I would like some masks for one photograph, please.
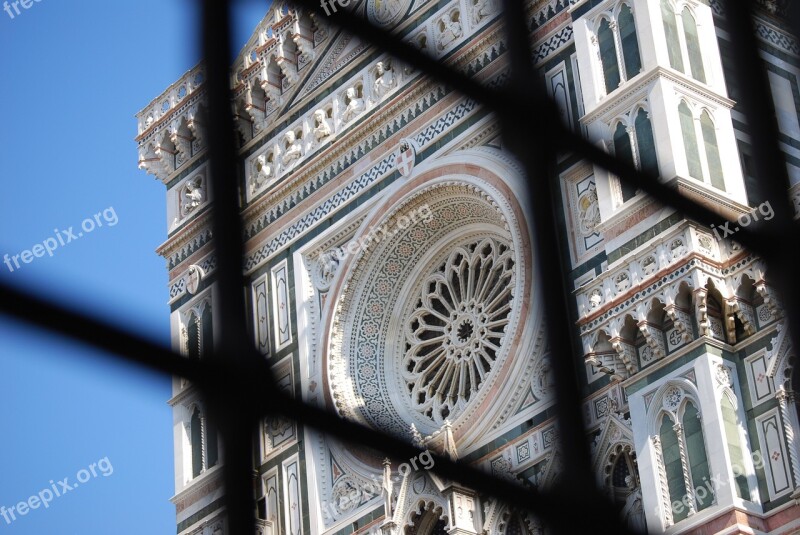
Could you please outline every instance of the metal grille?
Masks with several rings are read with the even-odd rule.
[[[434,454],[435,473],[500,500],[516,510],[528,510],[557,533],[633,533],[618,518],[615,509],[595,485],[580,409],[581,399],[577,378],[579,356],[574,354],[567,334],[573,327],[568,312],[570,296],[560,265],[535,252],[559,250],[555,196],[558,188],[551,175],[557,153],[569,151],[609,171],[696,222],[709,226],[723,222],[717,213],[687,199],[652,175],[618,160],[561,125],[555,106],[548,98],[533,66],[522,0],[503,0],[503,18],[507,35],[510,76],[506,86],[493,90],[425,55],[367,21],[343,9],[329,15],[328,20],[361,37],[404,62],[485,105],[499,119],[506,148],[521,162],[527,177],[527,191],[516,192],[532,216],[535,261],[540,275],[537,289],[548,315],[548,332],[555,383],[561,454],[566,461],[559,481],[549,491],[532,490],[512,481],[495,478],[470,466]],[[184,377],[200,388],[223,438],[226,512],[230,534],[255,533],[256,507],[253,490],[252,436],[258,420],[267,414],[279,414],[343,440],[360,443],[401,461],[417,455],[420,450],[398,439],[354,423],[290,397],[277,387],[264,357],[250,343],[245,327],[242,229],[240,223],[236,149],[229,82],[230,2],[219,0],[202,1],[203,38],[209,103],[208,146],[214,203],[214,239],[218,260],[220,336],[213,353],[207,352],[200,361],[188,359],[136,335],[3,284],[0,288],[0,311],[40,327],[80,341],[156,371]],[[789,184],[783,156],[779,149],[775,114],[752,24],[751,1],[729,0],[724,5],[736,63],[735,80],[740,92],[739,108],[746,115],[756,173],[760,179],[758,197],[770,202],[776,214],[768,229],[740,229],[735,239],[767,262],[771,284],[781,295],[796,348],[800,314],[800,280],[793,276],[793,246],[799,234],[787,192]],[[314,0],[294,0],[303,9],[323,13]],[[788,13],[795,30],[800,27],[798,13]],[[793,374],[792,389],[800,392],[800,376]],[[522,125],[547,125],[530,129]]]

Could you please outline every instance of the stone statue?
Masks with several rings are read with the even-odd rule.
[[[622,509],[622,516],[633,530],[644,533],[646,526],[644,515],[641,487],[636,485],[635,478],[629,474],[625,479],[625,483],[631,491],[626,498],[625,503]]]
[[[475,0],[472,13],[473,15],[473,20],[476,24],[485,18],[491,15],[495,12],[495,6],[493,0]]]
[[[287,166],[299,159],[302,154],[301,151],[301,144],[296,138],[295,132],[290,130],[290,131],[286,133],[284,137],[285,145],[285,151],[282,157],[283,166]]]
[[[187,215],[201,205],[205,197],[201,180],[191,181],[187,183],[186,188],[183,194],[183,204],[182,215]]]
[[[347,122],[351,120],[365,109],[365,106],[363,98],[359,98],[355,87],[351,87],[346,90],[345,98],[347,105],[342,115],[343,122]]]
[[[324,109],[319,109],[314,112],[314,119],[315,123],[314,134],[316,141],[319,142],[332,134],[332,129]]]
[[[392,504],[393,484],[391,476],[392,472],[391,466],[391,462],[387,457],[383,462],[383,491],[385,514],[386,519],[392,519]]]
[[[377,98],[381,98],[382,97],[391,90],[395,83],[394,75],[391,69],[386,67],[383,62],[378,62],[376,66],[376,78],[373,85],[374,93]]]
[[[439,22],[440,31],[438,49],[443,50],[458,38],[462,36],[463,32],[460,22],[457,20],[453,20],[453,15],[444,15]]]
[[[271,162],[267,161],[266,155],[259,155],[253,165],[254,169],[254,173],[251,177],[251,192],[255,192],[272,177],[273,169]]]

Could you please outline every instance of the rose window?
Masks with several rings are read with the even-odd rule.
[[[494,238],[486,238],[454,249],[444,263],[424,280],[421,293],[405,324],[405,352],[402,363],[402,377],[406,384],[414,408],[438,424],[460,412],[478,390],[492,369],[503,345],[513,301],[514,266],[513,253],[509,246]]]

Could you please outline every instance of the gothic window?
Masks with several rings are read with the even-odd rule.
[[[191,437],[192,467],[192,477],[196,477],[199,476],[203,469],[202,436],[202,421],[199,409],[195,408],[193,412],[190,424]]]
[[[747,500],[751,499],[746,475],[744,473],[744,450],[742,446],[740,434],[739,430],[741,425],[735,408],[727,392],[722,395],[721,406],[725,434],[733,470],[734,486],[738,497]]]
[[[704,485],[710,481],[710,473],[702,427],[702,423],[699,412],[692,402],[688,401],[685,407],[682,421],[688,459],[684,461],[688,464],[697,511],[703,510],[711,505],[714,499],[713,490],[707,489],[707,493],[703,491]]]
[[[681,101],[678,109],[679,113],[684,149],[687,161],[689,175],[694,178],[703,180],[703,175],[697,138],[692,112],[688,105],[685,101]]]
[[[212,321],[210,304],[206,302],[202,307],[202,311],[192,310],[189,315],[185,327],[185,339],[186,355],[191,359],[199,359],[203,352],[210,351],[213,346],[213,340]]]
[[[626,79],[631,78],[640,72],[642,68],[638,41],[634,19],[631,9],[627,4],[623,4],[620,9],[618,17],[619,32]]]
[[[697,118],[685,100],[681,100],[678,108],[689,175],[693,178],[703,181],[720,190],[725,192],[725,185],[721,159],[716,132],[716,128],[711,115],[707,110],[703,109]]]
[[[189,317],[187,329],[187,345],[188,355],[190,359],[198,359],[200,354],[200,330],[199,326],[200,322],[196,314],[192,312]]]
[[[598,43],[603,71],[606,91],[611,92],[617,88],[621,82],[619,67],[617,59],[617,54],[616,45],[613,32],[610,23],[609,19],[603,19],[600,24],[597,34]]]
[[[505,531],[505,535],[527,535],[527,529],[525,529],[519,514],[515,513],[508,519]]]
[[[659,426],[659,432],[661,455],[667,486],[669,503],[665,505],[670,508],[672,513],[672,521],[676,523],[713,504],[715,497],[710,481],[710,472],[700,414],[693,400],[684,397],[684,391],[679,387],[673,386],[668,389],[664,396],[663,406],[671,411],[662,414]]]
[[[705,73],[701,51],[701,46],[698,33],[698,30],[695,18],[688,7],[684,7],[681,15],[686,44],[686,52],[688,57],[692,77],[701,82],[706,83]]]
[[[705,485],[710,481],[708,461],[700,416],[693,402],[687,400],[683,408],[683,415],[677,424],[670,415],[665,413],[661,418],[660,431],[662,460],[666,477],[673,522],[679,522],[688,517],[690,513],[704,510],[714,502],[714,492]]]
[[[629,452],[624,451],[615,459],[611,472],[611,485],[612,499],[621,509],[632,490],[639,486],[634,461]]]
[[[643,108],[639,108],[628,120],[633,126],[627,126],[621,120],[617,123],[613,133],[613,142],[615,155],[623,161],[637,168],[658,174],[658,165],[652,126],[648,114]],[[637,188],[620,180],[620,186],[623,202],[630,200],[637,194]]]
[[[712,186],[724,191],[725,189],[722,167],[715,129],[715,126],[708,112],[704,110],[701,115],[700,120],[701,130],[704,143],[709,175]]]
[[[668,0],[661,0],[661,10],[669,59],[671,67],[682,72],[684,70],[682,54],[676,17],[674,12]]]
[[[721,297],[716,290],[712,288],[709,292],[706,298],[707,302],[707,313],[711,331],[713,337],[723,340],[725,339],[724,334],[723,309]]]
[[[684,7],[678,15],[668,0],[661,0],[661,10],[665,33],[669,58],[671,67],[688,75],[700,82],[706,83],[706,77],[696,19],[689,7]]]
[[[642,170],[657,174],[658,172],[658,165],[653,130],[649,115],[644,109],[640,108],[636,115],[634,125],[636,133],[636,139],[639,158],[639,166]]]
[[[596,36],[599,55],[605,85],[606,93],[611,93],[625,81],[637,75],[642,69],[641,58],[633,13],[631,7],[626,3],[622,3],[615,16],[608,15],[601,18],[597,27]]]
[[[190,437],[192,468],[192,477],[196,478],[204,471],[216,465],[219,459],[218,434],[216,429],[202,414],[198,407],[194,407],[190,423]]]
[[[675,507],[671,505],[682,501],[687,492],[684,477],[678,437],[673,420],[665,413],[662,417],[659,433],[662,451],[662,460],[665,470],[669,495],[669,507],[673,507],[673,521],[677,522],[684,519],[688,514],[687,508]]]
[[[615,155],[624,162],[630,165],[635,165],[633,146],[627,127],[620,121],[617,125],[614,131],[614,145]],[[635,196],[637,189],[635,186],[631,185],[624,181],[620,181],[623,202],[626,202]]]

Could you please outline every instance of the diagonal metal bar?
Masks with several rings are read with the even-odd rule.
[[[369,41],[404,62],[422,71],[429,77],[457,90],[466,96],[480,102],[500,117],[513,117],[515,121],[527,124],[541,125],[542,103],[534,103],[528,98],[522,99],[516,98],[505,90],[488,88],[476,80],[421,52],[398,36],[381,29],[362,17],[344,9],[326,14],[315,0],[293,0],[295,4],[326,18],[339,27]],[[674,188],[661,182],[656,175],[639,170],[607,153],[581,136],[564,127],[559,120],[547,121],[548,135],[554,138],[557,150],[573,152],[616,175],[622,180],[643,190],[664,204],[679,211],[689,218],[707,226],[724,224],[726,220],[724,216],[683,196]],[[777,241],[766,234],[743,227],[736,235],[736,240],[752,252],[766,258],[772,256],[771,249]],[[547,97],[547,107],[555,110],[555,104]]]
[[[304,423],[341,440],[384,452],[396,460],[404,462],[420,453],[418,449],[395,437],[341,418],[337,415],[288,396],[277,389],[264,389],[271,380],[271,370],[259,353],[248,353],[246,359],[230,359],[224,354],[194,362],[157,344],[132,334],[113,325],[70,310],[0,282],[0,312],[79,342],[107,351],[128,362],[162,373],[186,377],[204,391],[219,390],[225,395],[232,395],[241,403],[251,406],[255,414],[264,415],[277,413]],[[557,487],[551,491],[540,491],[490,475],[467,464],[434,454],[435,464],[431,471],[482,491],[520,510],[529,510],[564,533],[594,531],[607,524],[614,508],[604,499],[594,501],[594,494],[579,485]],[[563,504],[584,499],[586,503],[582,508],[584,514],[571,516],[561,514]],[[615,534],[634,535],[631,531],[614,523]],[[253,510],[244,512],[252,520]],[[250,482],[249,473],[244,482]]]
[[[219,351],[200,362],[191,362],[141,338],[0,284],[0,311],[110,351],[161,372],[184,376],[198,383],[220,415],[241,410],[241,418],[226,427],[226,438],[233,446],[225,465],[230,527],[233,533],[253,533],[252,492],[243,488],[249,484],[249,456],[243,454],[249,447],[249,427],[256,415],[277,410],[342,439],[353,439],[404,460],[414,455],[417,450],[397,440],[284,396],[264,386],[273,384],[269,367],[249,346],[245,335],[241,242],[235,174],[235,149],[232,144],[227,69],[228,55],[228,35],[228,2],[204,1],[204,22],[205,48],[210,80],[217,80],[208,93],[212,111],[210,148],[215,199],[215,238],[219,255],[231,261],[219,272],[220,288],[226,290],[222,303],[223,335]],[[705,224],[718,223],[720,216],[684,198],[656,180],[618,162],[599,149],[562,128],[556,137],[544,140],[542,134],[525,136],[511,117],[533,119],[539,113],[558,124],[552,106],[539,107],[544,98],[525,98],[522,82],[532,80],[529,61],[522,23],[524,16],[520,0],[507,0],[512,50],[512,83],[509,90],[499,93],[456,80],[460,74],[441,67],[436,61],[426,66],[402,55],[417,51],[352,15],[353,33],[377,31],[374,41],[390,49],[392,40],[406,49],[394,54],[434,75],[455,77],[448,83],[490,106],[499,114],[505,135],[532,177],[537,179],[536,190],[530,188],[539,248],[559,244],[553,233],[554,213],[541,207],[552,198],[553,190],[547,183],[547,162],[558,147],[575,151]],[[520,486],[488,476],[472,467],[436,456],[436,472],[477,489],[488,489],[494,496],[513,506],[530,509],[557,528],[568,532],[613,529],[615,533],[629,533],[601,502],[592,502],[592,489],[555,487],[552,492],[520,491]],[[772,269],[779,261],[788,266],[789,256],[780,253],[776,233],[745,232],[737,234],[737,241],[768,258]],[[759,107],[766,94],[755,85],[745,112],[773,118],[753,128],[763,134],[758,144],[777,143],[774,117]],[[554,352],[558,361],[572,362],[559,367],[558,381],[568,385],[559,389],[559,402],[574,386],[574,361],[566,343],[564,352]],[[785,177],[785,170],[775,169],[775,153],[760,147],[756,154],[763,176]],[[563,425],[577,444],[586,442],[579,426],[574,425],[576,399],[567,400]],[[564,518],[556,513],[561,499],[586,506],[580,518]],[[766,189],[778,206],[782,201],[781,179]],[[542,148],[526,153],[521,141],[540,141]],[[562,294],[557,316],[561,317],[566,311],[567,296]],[[743,21],[750,22],[749,14],[733,20],[743,32]],[[558,300],[558,290],[548,291],[547,303]],[[787,233],[793,228],[785,213],[781,220]],[[764,71],[755,57],[748,64],[760,72]],[[779,276],[791,290],[795,287],[785,275]],[[579,466],[575,473],[587,472]],[[790,320],[798,317],[792,310]]]
[[[570,342],[572,326],[567,308],[569,296],[560,259],[564,257],[563,252],[554,259],[543,252],[561,250],[555,224],[558,219],[555,213],[554,193],[548,171],[555,166],[556,147],[542,129],[525,130],[526,123],[509,114],[501,115],[501,128],[505,144],[522,164],[526,175],[528,207],[531,214],[534,263],[538,276],[534,281],[534,295],[541,295],[543,309],[547,311],[547,336],[550,349],[550,366],[554,374],[560,447],[563,457],[571,460],[564,465],[563,480],[588,490],[597,488],[591,473],[590,456],[582,414],[577,369]],[[511,73],[508,91],[512,103],[530,99],[537,104],[546,101],[543,83],[533,70],[529,49],[529,39],[525,21],[523,0],[503,0],[505,25],[509,46]],[[558,124],[559,119],[550,106],[538,106],[541,111],[540,118],[544,124]]]
[[[781,151],[778,125],[772,95],[769,89],[765,60],[760,57],[753,17],[754,1],[726,0],[726,14],[732,35],[739,37],[730,41],[739,66],[734,72],[740,95],[738,105],[744,113],[752,144],[753,158],[757,176],[761,177],[758,187],[762,197],[771,205],[775,217],[770,222],[770,253],[766,259],[771,280],[781,296],[782,307],[789,321],[789,332],[794,347],[800,347],[800,288],[796,276],[796,258],[794,246],[800,239],[800,228],[794,222],[794,209],[788,197],[790,184],[784,155]],[[795,370],[791,375],[792,390],[800,393],[800,374]]]

